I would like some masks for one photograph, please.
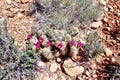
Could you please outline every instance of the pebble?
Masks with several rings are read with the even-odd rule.
[[[111,30],[110,27],[105,27],[104,26],[103,31],[110,31]]]
[[[109,9],[111,10],[109,11],[114,10],[112,6],[108,6],[108,10]]]
[[[30,1],[28,0],[21,0],[22,3],[26,3]]]
[[[66,78],[62,76],[61,79],[62,80],[66,80]]]
[[[52,62],[54,63],[51,63],[50,68],[50,72],[56,72],[58,68],[58,66],[56,62]]]
[[[59,63],[61,62],[61,59],[59,58],[58,57],[56,61]]]
[[[6,0],[7,4],[11,4],[13,2],[10,0]]]
[[[46,65],[44,64],[46,63],[39,61],[38,61],[36,62],[37,66],[41,67]]]
[[[82,66],[76,66],[74,62],[70,59],[68,59],[64,61],[63,66],[64,69],[66,73],[67,74],[73,77],[74,76],[76,76],[82,74],[84,71],[84,67]]]
[[[90,76],[90,75],[89,71],[86,71],[86,74],[89,78]]]
[[[43,80],[51,80],[48,75],[44,75],[42,79]]]
[[[97,76],[98,75],[94,74],[93,77],[96,78]]]
[[[2,8],[5,2],[4,0],[0,0],[0,10]]]
[[[95,29],[100,28],[98,27],[102,25],[102,21],[97,21],[99,22],[94,22],[90,24],[90,27],[93,29]]]
[[[18,18],[22,18],[23,16],[23,14],[19,12],[18,15],[17,13]]]
[[[107,18],[103,18],[104,23],[105,22],[108,22],[108,19]]]
[[[112,54],[112,52],[109,48],[105,48],[105,52],[107,56],[113,55]]]
[[[100,0],[100,4],[104,6],[106,5],[106,1],[104,0]]]
[[[114,57],[111,58],[112,62],[115,62],[116,61]]]

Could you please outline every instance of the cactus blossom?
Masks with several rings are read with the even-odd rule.
[[[59,49],[62,48],[63,44],[62,43],[58,43],[57,46]]]
[[[72,46],[76,45],[75,44],[75,42],[76,41],[73,40],[69,41],[69,45]]]
[[[39,37],[39,41],[41,44],[44,40],[42,37]]]
[[[40,42],[39,41],[33,45],[35,45],[36,46],[36,50],[40,50],[41,46],[40,47]]]
[[[49,40],[46,42],[46,46],[50,46],[52,44]]]
[[[84,44],[79,41],[77,44],[78,47],[82,47],[83,45]]]
[[[27,40],[30,40],[33,36],[30,34],[27,36]]]

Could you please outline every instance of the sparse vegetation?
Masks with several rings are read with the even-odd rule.
[[[93,58],[95,55],[99,55],[98,54],[103,52],[104,50],[104,46],[102,45],[102,41],[98,33],[99,32],[91,32],[88,36],[86,40],[87,44],[86,42],[85,49],[86,53],[89,58]]]
[[[113,80],[120,79],[120,65],[119,61],[120,57],[119,52],[116,51],[119,50],[119,28],[118,22],[119,18],[115,16],[119,15],[118,11],[119,7],[117,6],[113,7],[112,2],[116,2],[113,0],[108,0],[108,3],[104,2],[99,2],[100,0],[35,0],[28,2],[23,2],[24,0],[20,2],[15,2],[17,1],[9,2],[12,0],[7,0],[5,4],[7,4],[2,9],[6,11],[1,11],[0,14],[3,14],[10,13],[6,15],[9,16],[12,26],[9,27],[8,22],[8,18],[0,18],[0,80],[42,80],[51,79],[47,77],[55,78],[61,80],[65,79],[68,80],[82,80],[91,79],[95,80],[99,79],[104,80]],[[12,23],[11,19],[22,20],[25,16],[29,16],[30,22],[26,23],[30,24],[31,30],[26,38],[22,41],[26,43],[26,48],[23,50],[18,50],[19,47],[14,45],[14,40],[11,36],[8,32],[8,27],[12,29],[11,27],[16,26],[20,22]],[[104,7],[106,11],[107,17],[106,17],[100,21],[97,19],[102,16]],[[29,3],[30,3],[29,9],[24,9],[20,8]],[[102,32],[102,30],[108,34],[101,33],[100,35],[98,31]],[[26,24],[20,24],[24,27]],[[90,25],[93,21],[95,24]],[[110,16],[114,16],[112,20]],[[114,3],[115,6],[118,3]],[[17,46],[19,42],[17,43],[15,42]],[[21,35],[23,39],[24,36]],[[107,47],[102,46],[106,45]],[[106,4],[107,8],[105,8]],[[22,28],[18,29],[18,31]],[[9,31],[10,33],[13,31]],[[104,37],[104,39],[100,37]],[[104,42],[108,42],[104,44]],[[25,21],[21,22],[24,23]],[[16,37],[16,31],[15,35]],[[1,9],[1,5],[0,8]]]
[[[34,51],[30,50],[30,45],[29,48],[28,47],[27,51],[22,52],[18,51],[18,50],[14,45],[14,41],[10,36],[9,34],[8,36],[7,27],[8,27],[7,23],[7,19],[3,18],[1,19],[0,20],[0,26],[1,24],[0,29],[0,80],[9,80],[7,79],[12,80],[23,79],[23,77],[29,79],[27,80],[35,79],[35,61],[36,61],[38,56],[36,54]]]

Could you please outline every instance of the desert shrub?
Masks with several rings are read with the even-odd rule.
[[[38,14],[41,10],[43,10],[43,12],[44,14],[39,13],[41,14],[39,15],[46,16],[43,18],[48,19],[48,23],[59,29],[66,29],[72,25],[76,24],[76,22],[76,21],[80,22],[84,22],[87,23],[93,20],[98,18],[100,14],[101,16],[102,12],[102,7],[98,4],[99,3],[92,0],[35,0],[34,4],[31,4],[35,6],[33,7],[37,7],[33,10],[37,11]],[[35,5],[35,3],[41,5],[43,8],[44,6],[44,10],[40,8],[42,7],[39,6],[39,7]],[[78,23],[77,23],[78,26],[80,24]],[[39,17],[38,15],[37,19]],[[41,19],[40,17],[39,21]]]
[[[35,77],[35,62],[37,59],[36,53],[35,52],[30,50],[30,48],[25,51],[18,51],[18,50],[14,44],[14,40],[9,36],[11,35],[8,35],[7,28],[8,24],[7,26],[7,20],[6,18],[2,18],[1,20],[0,18],[0,80],[17,80],[21,79],[19,80],[23,79],[23,77],[28,79],[29,80],[34,79]]]
[[[92,58],[100,53],[102,53],[104,51],[104,47],[102,43],[102,40],[98,33],[99,32],[93,32],[95,31],[91,32],[88,36],[86,40],[86,44],[85,46],[86,56],[87,54],[88,58]]]
[[[90,20],[98,18],[101,13],[102,9],[98,3],[92,0],[76,0],[77,6],[78,17],[80,21],[90,21]]]

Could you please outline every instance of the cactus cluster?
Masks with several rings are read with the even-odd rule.
[[[65,30],[59,30],[53,29],[47,26],[43,31],[41,30],[40,30],[37,32],[33,34],[29,34],[27,37],[28,44],[31,44],[33,46],[32,49],[32,50],[36,51],[46,59],[48,60],[55,59],[57,57],[68,55],[74,60],[75,60],[79,57],[76,56],[80,56],[79,53],[80,51],[78,50],[83,50],[82,48],[84,43],[81,42],[80,39],[79,29],[76,27],[72,27],[72,29],[68,31],[71,31],[69,32]],[[57,53],[58,53],[60,54],[56,56]]]

